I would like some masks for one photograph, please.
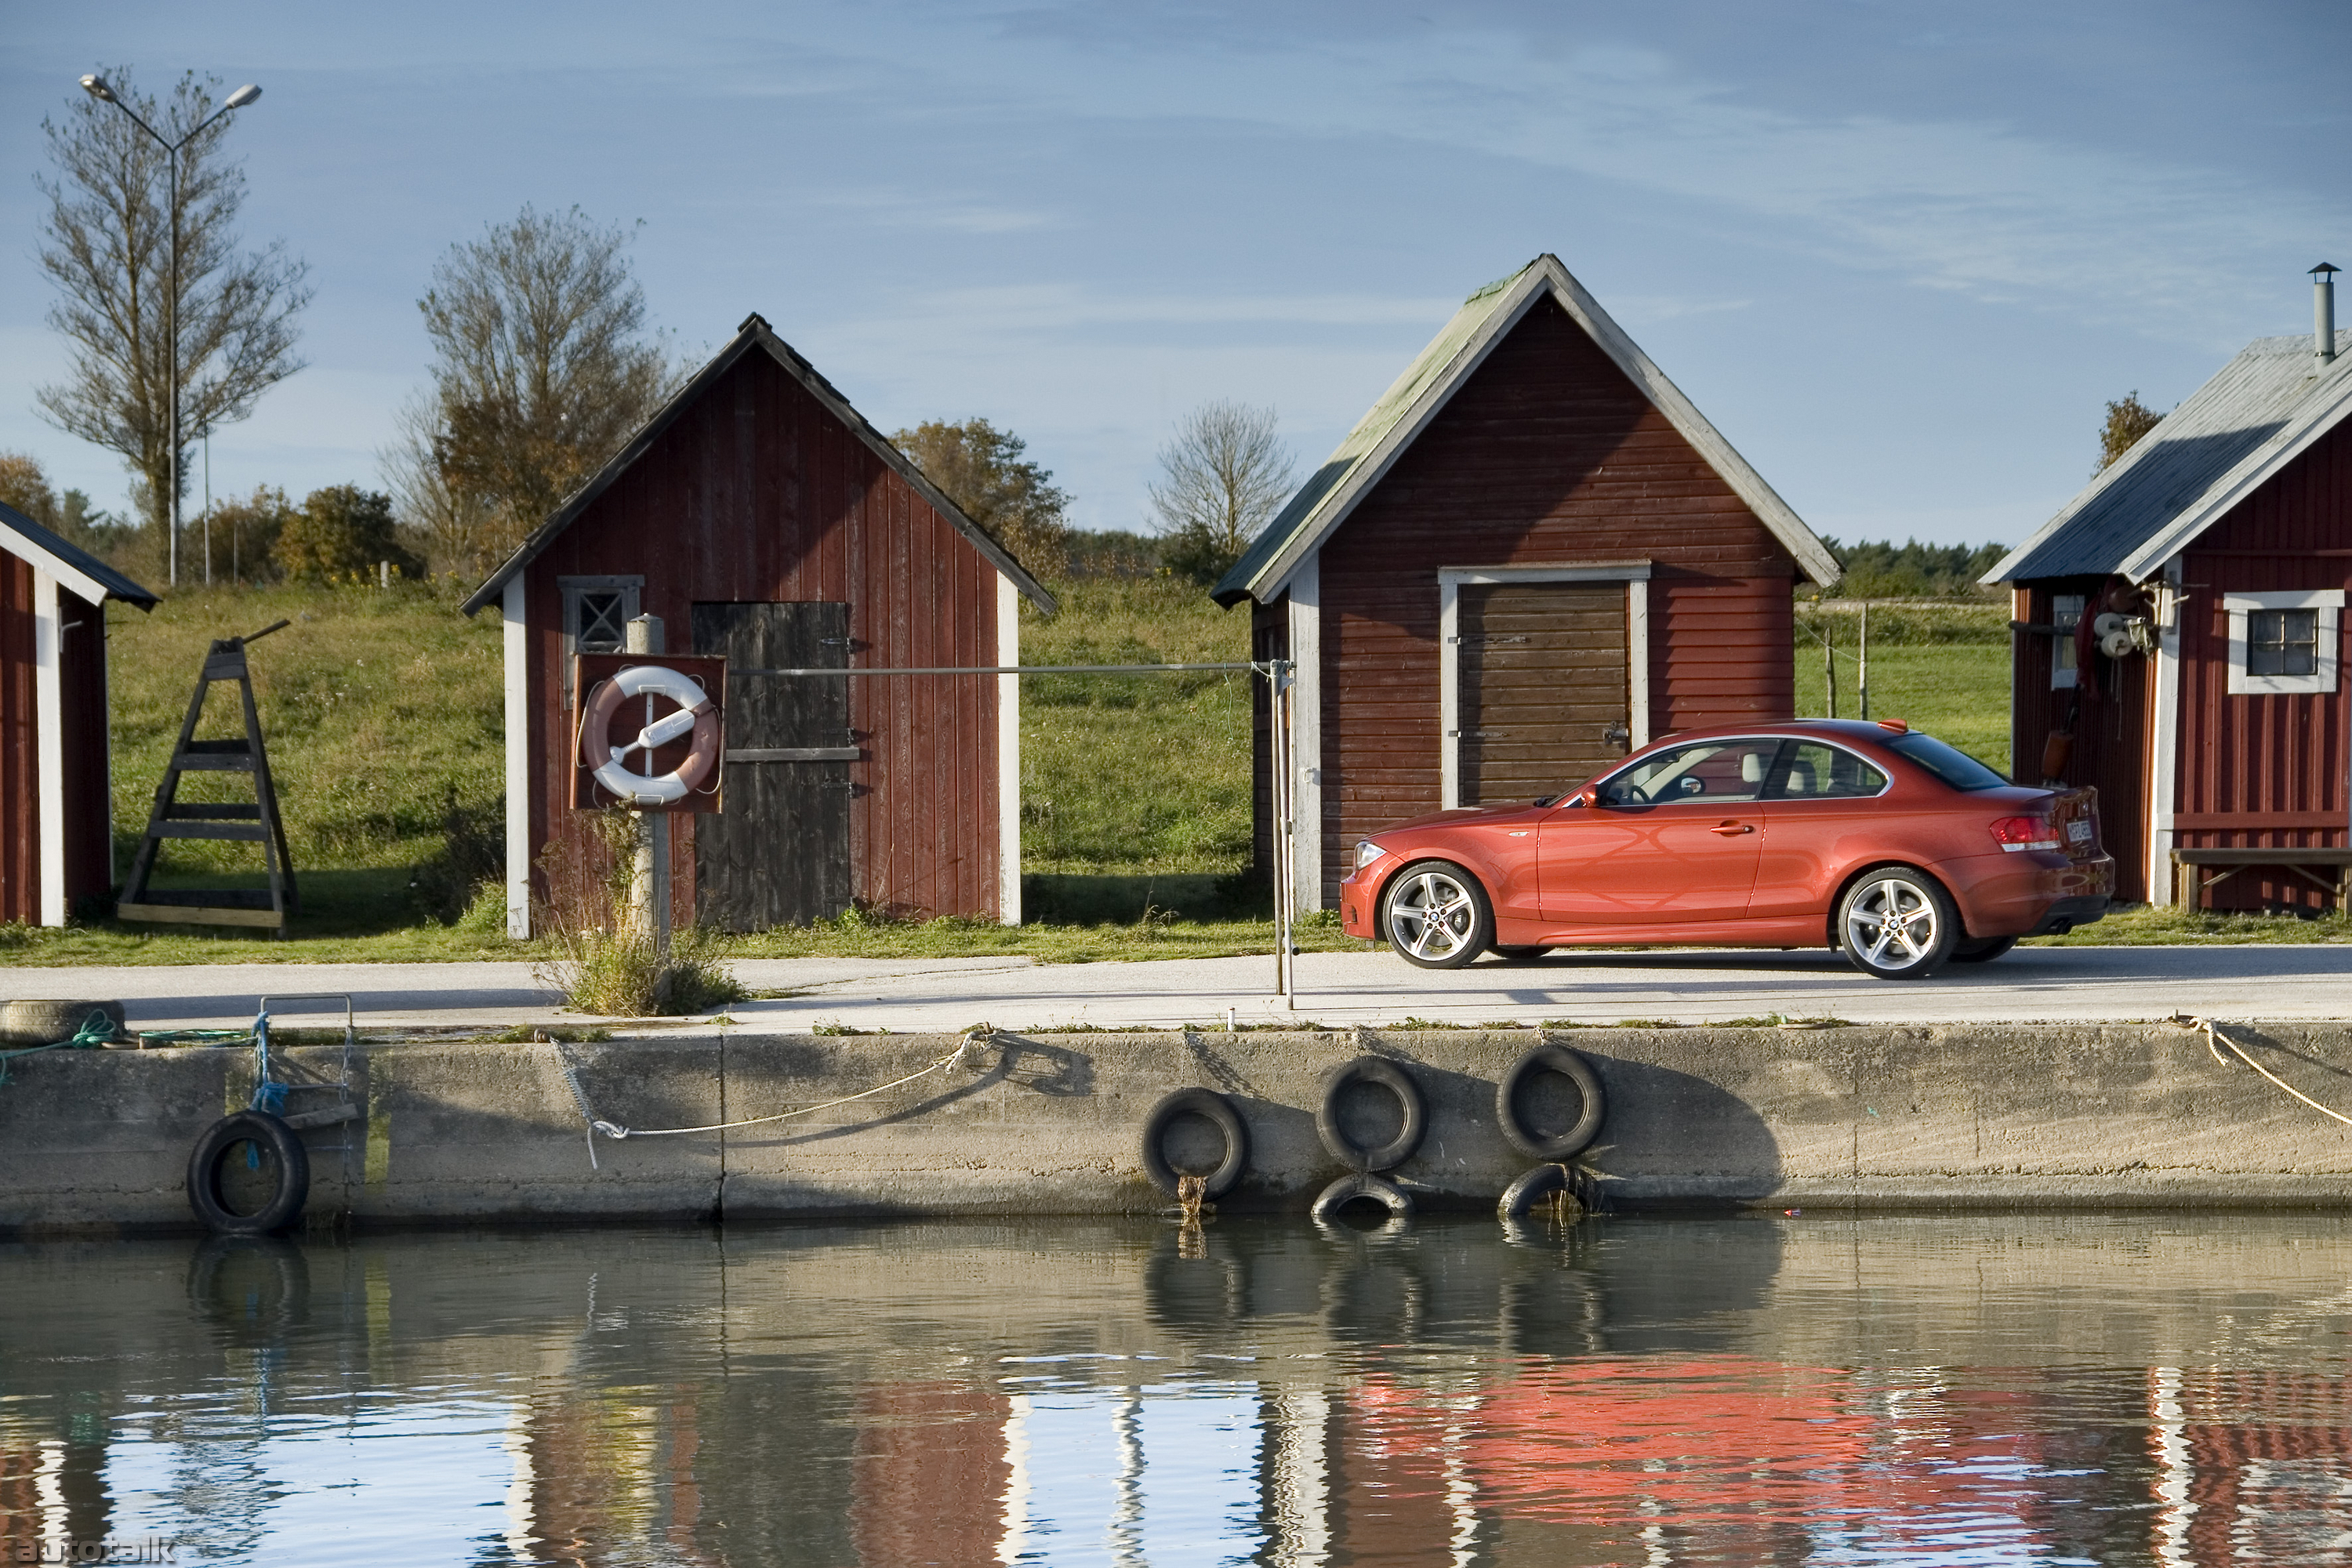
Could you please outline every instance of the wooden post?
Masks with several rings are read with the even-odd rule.
[[[1268,663],[1274,806],[1274,907],[1276,946],[1276,995],[1288,1008],[1296,1008],[1295,956],[1292,950],[1297,868],[1294,750],[1290,726],[1294,669],[1289,660],[1276,659]]]
[[[636,823],[635,855],[631,881],[631,918],[635,930],[649,936],[657,953],[667,954],[670,934],[670,836],[667,812],[632,812]],[[662,618],[644,613],[626,623],[625,651],[631,654],[659,655],[665,651],[665,629]],[[650,725],[655,719],[653,696],[646,696],[644,723]],[[641,763],[649,775],[653,766],[653,751],[642,752]]]
[[[1858,649],[1858,690],[1859,718],[1867,721],[1870,716],[1868,682],[1867,636],[1868,604],[1865,599],[1861,605]]]
[[[1833,645],[1825,636],[1822,640],[1824,651],[1825,687],[1827,707],[1826,717],[1833,720],[1837,716],[1835,675]]]

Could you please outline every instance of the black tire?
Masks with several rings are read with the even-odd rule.
[[[2018,940],[2015,936],[2000,937],[1963,941],[1955,944],[1949,962],[1968,963],[1987,963],[2000,958],[2013,949]]]
[[[194,1146],[187,1167],[186,1192],[193,1210],[207,1228],[219,1235],[266,1236],[286,1227],[300,1215],[310,1183],[308,1153],[296,1132],[277,1116],[249,1109],[226,1116],[209,1127]],[[240,1213],[231,1207],[221,1192],[225,1164],[238,1145],[249,1142],[267,1152],[277,1163],[277,1181],[269,1201],[251,1213]]]
[[[1552,950],[1543,945],[1494,944],[1490,945],[1490,951],[1498,958],[1507,963],[1530,963],[1541,958]]]
[[[1476,877],[1453,862],[1432,859],[1411,863],[1391,879],[1382,894],[1381,928],[1393,951],[1415,966],[1436,969],[1462,968],[1487,950],[1493,940],[1491,904]]]
[[[1835,927],[1840,947],[1856,968],[1875,978],[1889,980],[1921,979],[1932,974],[1949,959],[1963,932],[1955,904],[1935,879],[1909,867],[1889,866],[1869,870],[1853,883],[1840,902]]]
[[[1497,1217],[1507,1223],[1524,1219],[1533,1204],[1564,1191],[1582,1207],[1566,1167],[1559,1163],[1549,1163],[1533,1167],[1511,1184],[1499,1199],[1497,1205]]]
[[[1530,1048],[1513,1064],[1496,1086],[1496,1117],[1502,1131],[1514,1147],[1538,1161],[1562,1163],[1592,1143],[1606,1116],[1605,1097],[1596,1074],[1580,1054],[1560,1045],[1543,1043]],[[1569,1079],[1581,1096],[1581,1110],[1576,1121],[1563,1132],[1548,1138],[1526,1123],[1515,1103],[1519,1091],[1537,1072],[1551,1071]]]
[[[1311,1210],[1311,1218],[1323,1225],[1336,1224],[1340,1210],[1358,1199],[1370,1199],[1387,1208],[1391,1221],[1410,1221],[1415,1214],[1414,1201],[1407,1192],[1376,1175],[1361,1172],[1340,1178],[1328,1185],[1317,1197]]]
[[[1427,1115],[1426,1100],[1414,1079],[1395,1062],[1375,1056],[1363,1056],[1336,1066],[1324,1075],[1316,1119],[1318,1131],[1328,1151],[1357,1173],[1374,1173],[1393,1169],[1412,1156],[1425,1134]],[[1339,1122],[1339,1100],[1349,1086],[1359,1081],[1380,1085],[1393,1094],[1402,1107],[1402,1125],[1396,1136],[1384,1144],[1368,1149],[1354,1144]]]
[[[1160,1192],[1172,1198],[1177,1196],[1179,1174],[1166,1158],[1160,1144],[1170,1125],[1180,1116],[1188,1114],[1201,1117],[1218,1128],[1225,1142],[1222,1162],[1206,1176],[1204,1197],[1213,1201],[1231,1190],[1244,1173],[1248,1161],[1248,1140],[1245,1125],[1229,1099],[1213,1090],[1197,1087],[1175,1090],[1161,1099],[1148,1116],[1141,1134],[1141,1158],[1147,1176]]]

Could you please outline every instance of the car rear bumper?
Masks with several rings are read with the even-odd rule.
[[[2062,935],[2076,927],[2095,922],[2104,918],[2111,903],[2109,896],[2102,894],[2062,899],[2048,909],[2028,935]]]
[[[2051,934],[2096,921],[2105,913],[2115,890],[2115,861],[2104,854],[2073,860],[2062,854],[2028,852],[1974,859],[1969,865],[1978,875],[1956,877],[1954,889],[1969,934],[1977,938]]]

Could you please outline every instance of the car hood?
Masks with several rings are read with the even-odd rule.
[[[1538,809],[1530,801],[1511,804],[1455,808],[1432,813],[1391,825],[1368,837],[1376,840],[1385,836],[1433,826],[1460,824],[1523,815]]]

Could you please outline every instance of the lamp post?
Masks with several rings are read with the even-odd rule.
[[[257,100],[262,91],[256,84],[239,86],[213,114],[207,116],[176,142],[167,140],[122,101],[101,76],[92,74],[79,78],[82,89],[96,100],[114,105],[168,153],[170,212],[169,279],[166,301],[169,363],[169,465],[168,533],[169,582],[177,586],[181,503],[180,462],[180,408],[181,377],[176,317],[179,281],[180,214],[177,198],[180,152],[190,141],[223,115]]]

